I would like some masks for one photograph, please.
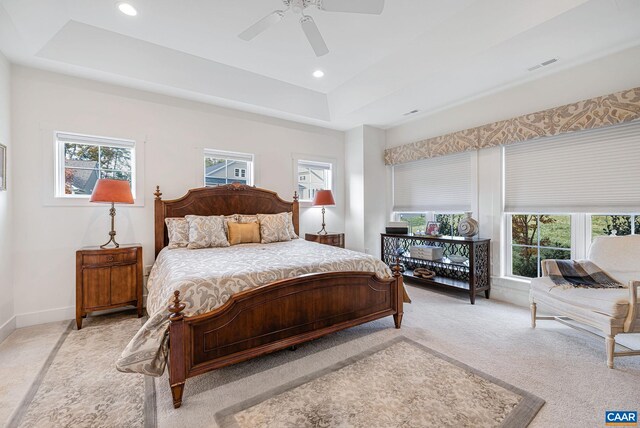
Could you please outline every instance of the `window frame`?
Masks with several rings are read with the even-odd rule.
[[[293,165],[294,187],[296,192],[298,192],[300,206],[312,206],[313,199],[303,199],[298,191],[300,182],[299,177],[299,168],[301,163],[321,166],[326,168],[329,172],[328,177],[329,186],[323,187],[323,190],[331,190],[337,200],[335,187],[336,177],[336,160],[301,154],[293,156]],[[306,183],[310,183],[310,181],[306,181]]]
[[[225,184],[229,184],[229,180],[237,179],[241,180],[245,179],[245,184],[251,186],[255,185],[255,155],[251,153],[235,152],[204,148],[202,158],[202,183],[203,187],[217,187],[215,186],[208,186],[206,181],[207,177],[206,172],[206,159],[211,158],[225,160],[225,169],[228,168],[228,161],[245,162],[247,163],[247,168],[238,167],[234,167],[233,177],[229,177],[225,172]],[[244,172],[244,176],[242,176],[243,170]],[[239,174],[235,175],[237,171]]]
[[[54,136],[54,187],[53,198],[59,200],[90,200],[91,194],[65,194],[65,170],[66,166],[64,144],[72,144],[98,146],[100,152],[100,147],[119,148],[131,149],[131,189],[135,204],[139,188],[138,183],[137,145],[135,140],[89,135],[76,133],[55,131]],[[102,171],[100,157],[99,155],[97,171]],[[90,169],[88,168],[78,167],[75,169]]]

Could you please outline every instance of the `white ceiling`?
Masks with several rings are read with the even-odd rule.
[[[129,0],[139,11],[136,17],[125,16],[116,9],[116,0],[0,0],[0,49],[13,62],[162,93],[338,129],[348,129],[364,123],[387,128],[409,119],[402,114],[417,108],[423,115],[502,87],[541,76],[640,43],[640,1],[634,0],[388,0],[381,16],[326,12],[311,8],[306,12],[314,17],[331,53],[317,59],[304,37],[296,16],[289,12],[283,21],[247,43],[236,35],[273,10],[283,8],[279,0]],[[561,59],[557,64],[530,73],[526,68],[553,57]],[[326,71],[323,80],[310,76],[316,68]]]

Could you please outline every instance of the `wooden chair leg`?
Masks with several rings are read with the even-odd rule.
[[[537,306],[535,302],[532,302],[530,306],[531,316],[531,327],[534,328],[536,327],[536,318]]]
[[[615,340],[614,336],[611,335],[607,335],[606,340],[607,367],[613,369],[614,367],[614,360]]]

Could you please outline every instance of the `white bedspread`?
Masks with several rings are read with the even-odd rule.
[[[304,274],[337,271],[362,271],[375,272],[379,278],[391,278],[391,271],[382,261],[366,254],[306,241],[301,239],[269,244],[245,244],[228,247],[192,250],[188,249],[162,249],[151,271],[147,286],[148,290],[147,308],[150,318],[126,347],[116,365],[118,370],[159,376],[163,373],[166,364],[167,348],[167,334],[170,314],[167,309],[175,290],[179,290],[182,303],[187,304],[183,314],[190,316],[201,314],[220,307],[233,295],[244,290],[268,284],[281,279],[297,277]]]

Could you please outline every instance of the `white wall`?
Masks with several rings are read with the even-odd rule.
[[[12,225],[12,198],[15,188],[14,183],[10,174],[12,170],[13,147],[10,137],[10,88],[11,80],[10,65],[7,59],[0,52],[0,144],[7,146],[7,166],[8,170],[7,177],[8,190],[0,192],[0,343],[15,328],[14,309],[13,282]]]
[[[49,153],[53,144],[52,132],[56,130],[133,139],[144,146],[144,185],[146,198],[144,207],[117,206],[116,229],[120,243],[139,242],[144,245],[145,266],[153,263],[153,194],[156,184],[160,185],[165,199],[180,197],[190,188],[202,186],[202,149],[207,148],[253,153],[256,161],[255,185],[276,191],[285,199],[290,199],[296,189],[293,156],[302,154],[337,159],[335,194],[337,206],[327,209],[327,222],[335,230],[344,230],[345,201],[344,196],[344,133],[124,88],[22,67],[13,66],[12,125],[14,155],[15,251],[15,309],[18,326],[73,317],[75,289],[74,259],[76,250],[82,246],[101,244],[108,239],[109,219],[107,206],[74,207],[44,206],[52,181]],[[322,222],[319,209],[301,209],[301,233],[316,231]]]
[[[392,147],[529,113],[640,86],[640,45],[609,56],[527,82],[412,121],[386,130],[386,146]],[[501,148],[481,149],[478,154],[478,212],[474,213],[480,224],[480,237],[492,238],[492,266],[493,284],[492,297],[527,306],[528,282],[502,278],[502,247],[504,223],[502,212],[502,165]],[[393,196],[388,192],[390,201]]]
[[[365,247],[364,223],[365,219],[364,202],[364,159],[363,155],[364,147],[364,127],[357,127],[347,132],[345,138],[345,164],[348,166],[345,171],[346,195],[345,228],[346,226],[345,243],[346,248],[363,252]]]

